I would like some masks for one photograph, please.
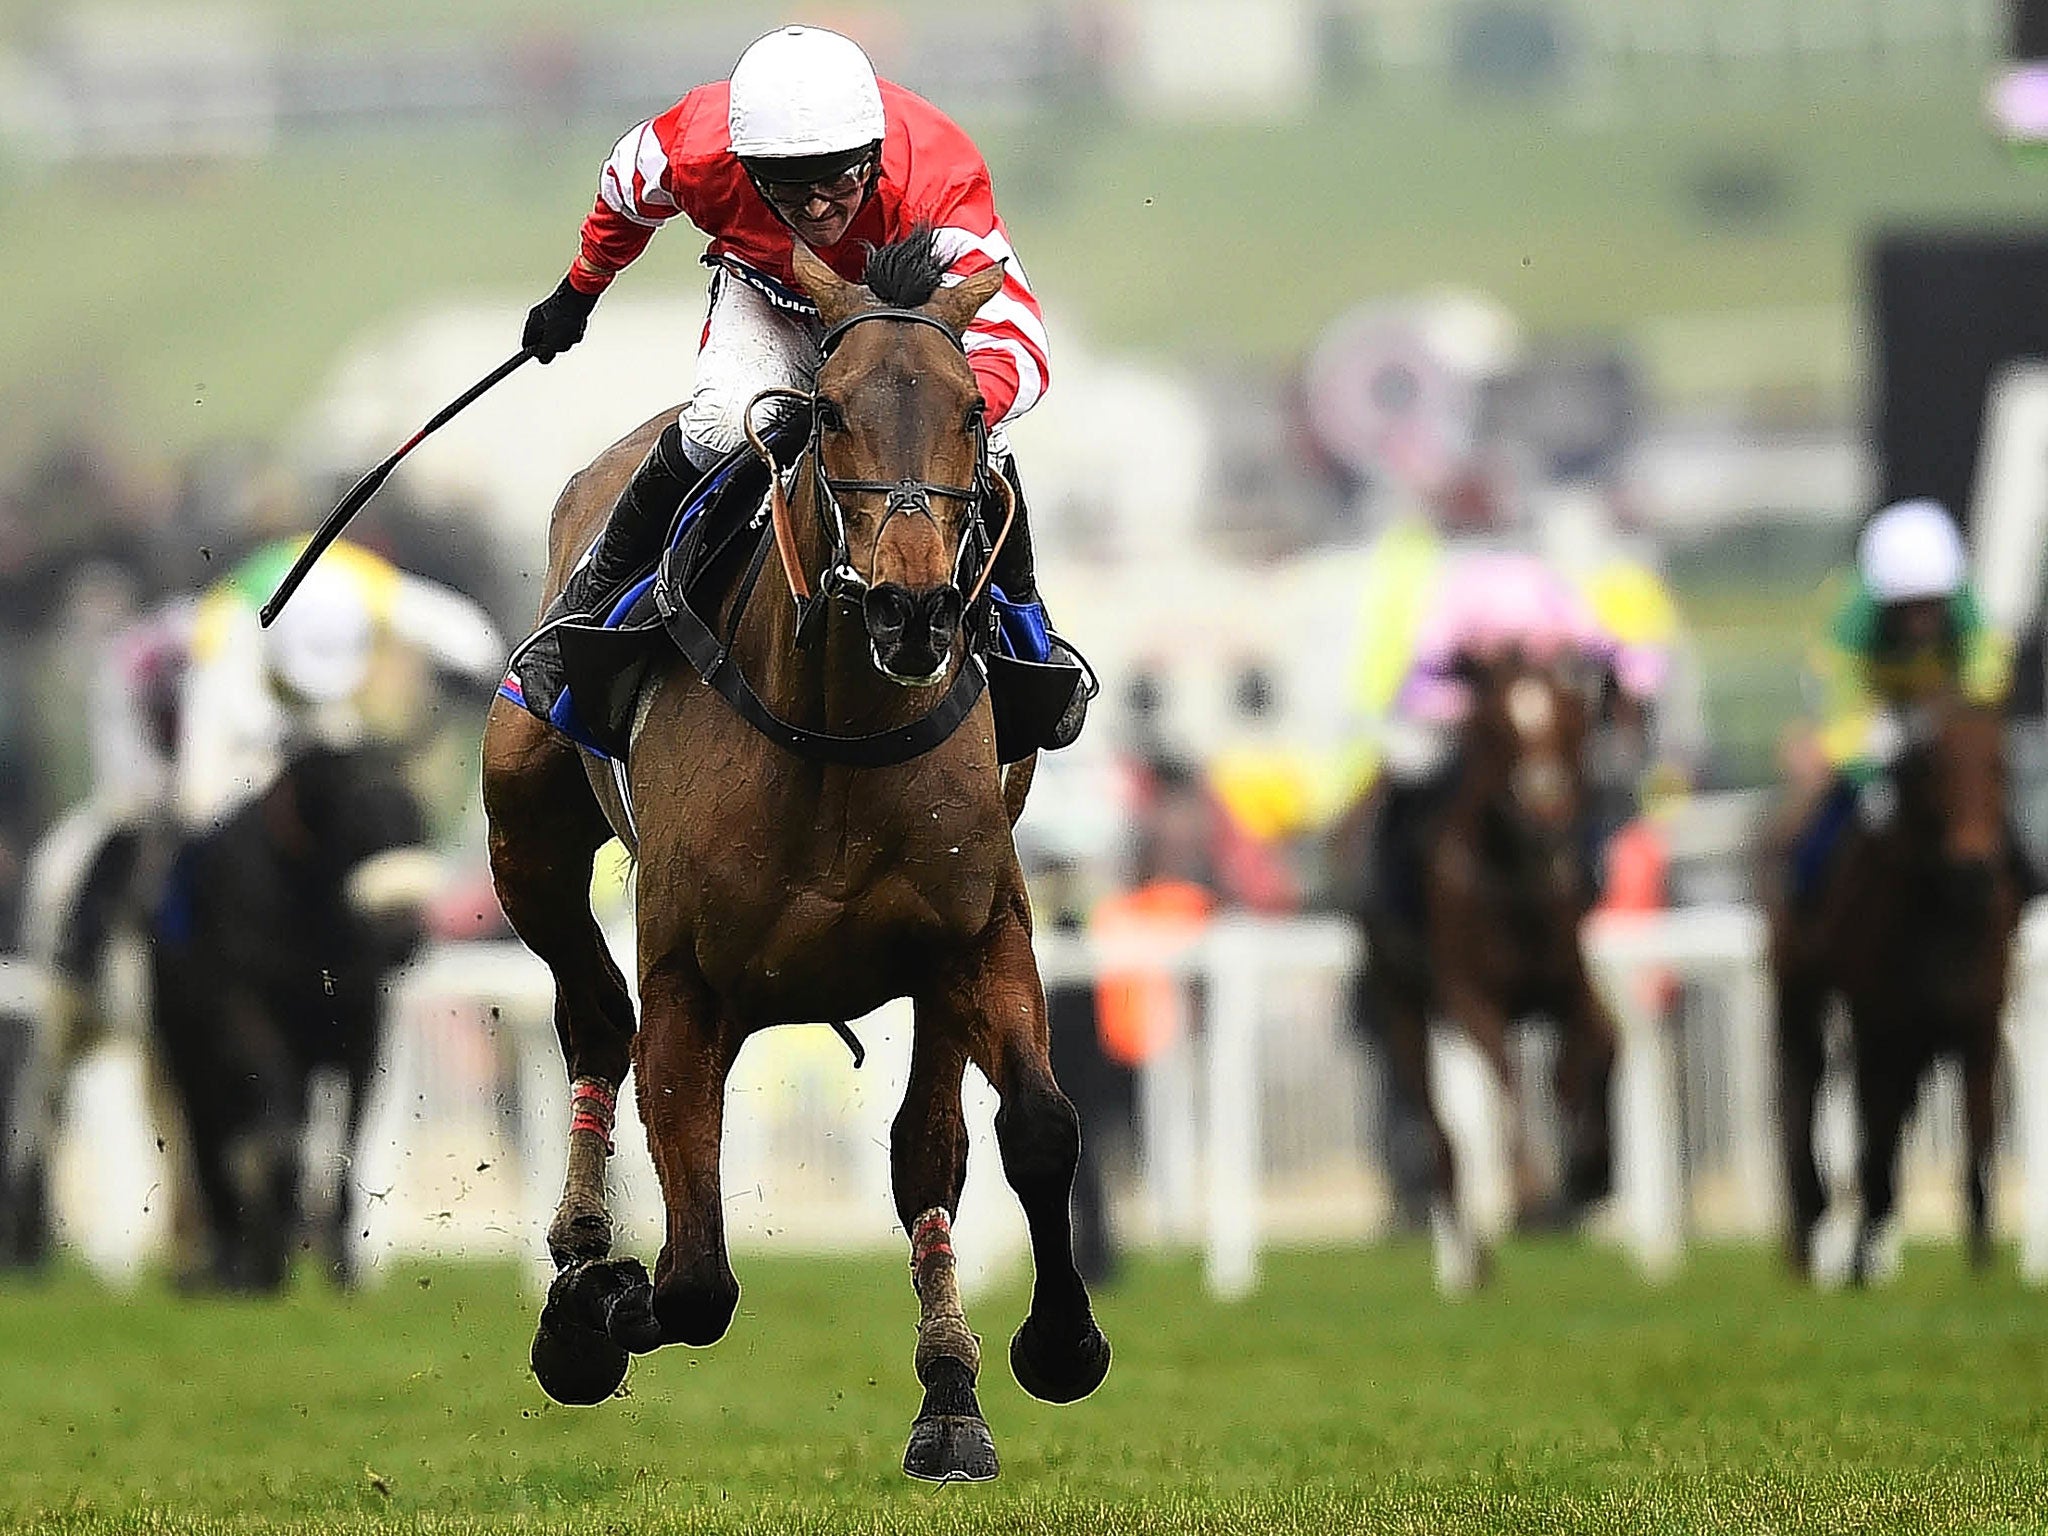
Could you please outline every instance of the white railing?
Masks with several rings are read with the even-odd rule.
[[[1241,1296],[1256,1285],[1260,1246],[1274,1236],[1367,1236],[1386,1211],[1363,1047],[1346,1023],[1348,980],[1360,950],[1350,925],[1333,919],[1229,916],[1195,934],[1040,935],[1040,968],[1049,986],[1135,972],[1177,977],[1200,1006],[1139,1074],[1138,1188],[1119,1204],[1125,1230],[1147,1240],[1199,1243],[1216,1293]],[[519,944],[450,944],[429,950],[392,991],[391,1030],[354,1179],[363,1197],[364,1255],[492,1251],[538,1258],[559,1181],[567,1099],[546,969]],[[1651,1276],[1669,1274],[1692,1233],[1768,1235],[1777,1228],[1780,1181],[1770,1009],[1760,915],[1732,906],[1600,918],[1587,927],[1587,954],[1622,1031],[1615,1085],[1616,1193],[1609,1226]],[[908,1071],[909,1011],[900,1004],[854,1024],[871,1055],[860,1073],[828,1030],[772,1030],[748,1043],[731,1081],[723,1166],[734,1246],[889,1246],[899,1242],[889,1190],[888,1129]],[[122,1273],[165,1237],[147,1131],[108,1137],[109,1124],[146,1127],[144,1074],[132,1039],[101,1053],[74,1092],[73,1124],[98,1127],[67,1146],[58,1204],[73,1238],[99,1266]],[[2000,1211],[2031,1281],[2048,1281],[2048,906],[2035,906],[2022,924],[2008,1024],[2011,1099]],[[1025,1234],[992,1145],[993,1093],[969,1074],[970,1175],[961,1218],[963,1263],[988,1274],[1022,1253]],[[1928,1094],[1906,1150],[1907,1221],[1953,1231],[1961,1179],[1953,1082]],[[659,1239],[660,1197],[629,1096],[622,1105],[613,1183],[625,1240],[650,1248]],[[1822,1114],[1824,1159],[1842,1174],[1852,1166],[1839,1086]],[[28,969],[0,960],[0,1010],[33,1008],[38,984]]]

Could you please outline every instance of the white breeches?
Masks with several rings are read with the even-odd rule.
[[[702,470],[744,442],[743,414],[749,401],[764,388],[783,387],[810,391],[820,362],[818,344],[822,331],[817,320],[778,309],[750,285],[721,271],[714,278],[704,337],[697,359],[694,388],[678,419],[692,462]],[[772,419],[765,405],[755,425],[764,426]]]
[[[743,414],[747,405],[763,388],[778,387],[811,391],[820,363],[821,324],[815,319],[780,309],[747,283],[721,270],[714,278],[703,342],[697,357],[693,392],[678,417],[690,460],[701,471],[745,441]],[[999,466],[1008,456],[1007,440],[1000,423],[989,434],[989,458]],[[755,421],[758,429],[774,419],[770,404],[764,404]]]

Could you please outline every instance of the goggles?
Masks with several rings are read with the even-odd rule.
[[[875,166],[875,158],[870,154],[841,171],[825,176],[792,181],[777,181],[756,175],[756,184],[766,201],[783,212],[799,212],[815,199],[840,201],[864,190]]]

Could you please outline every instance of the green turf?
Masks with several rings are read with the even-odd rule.
[[[1271,1257],[1259,1297],[1234,1307],[1206,1299],[1192,1261],[1147,1261],[1099,1303],[1118,1355],[1108,1384],[1086,1404],[1055,1410],[1024,1399],[1000,1362],[1022,1293],[978,1297],[969,1309],[990,1347],[982,1395],[1005,1468],[993,1487],[928,1489],[896,1471],[915,1398],[909,1367],[913,1301],[897,1264],[747,1259],[743,1307],[729,1340],[708,1352],[667,1351],[634,1366],[630,1396],[593,1410],[549,1407],[524,1369],[531,1314],[508,1270],[449,1268],[411,1273],[353,1302],[313,1287],[279,1304],[174,1304],[160,1293],[113,1299],[74,1279],[0,1289],[0,1522],[49,1531],[1075,1532],[2022,1531],[2048,1529],[2048,1308],[2010,1273],[1968,1280],[1953,1247],[1914,1251],[1900,1288],[1882,1295],[1809,1296],[1790,1288],[1761,1250],[1703,1250],[1671,1289],[1648,1289],[1612,1253],[1543,1243],[1510,1249],[1495,1293],[1457,1306],[1433,1298],[1419,1246]]]
[[[1646,352],[1666,396],[1752,385],[1784,403],[1854,409],[1858,364],[1847,314],[1860,295],[1862,242],[1873,224],[1897,218],[2037,218],[2043,182],[2001,153],[1980,124],[1981,66],[1949,52],[1914,63],[1846,59],[1788,78],[1648,66],[1586,93],[1525,99],[1475,96],[1405,76],[1383,78],[1281,125],[1200,128],[1128,120],[1101,103],[1019,118],[981,118],[972,101],[948,102],[982,136],[1018,246],[1055,315],[1099,344],[1184,361],[1289,363],[1339,311],[1364,299],[1444,282],[1492,293],[1537,330],[1629,331],[1655,316],[1765,311],[1785,317],[1717,342],[1667,337]],[[266,160],[187,169],[146,161],[71,171],[0,165],[0,464],[69,419],[172,453],[224,436],[272,436],[289,425],[352,338],[446,303],[496,300],[515,316],[560,274],[619,120],[292,140]],[[702,241],[681,228],[665,235],[625,287],[654,293],[692,267]],[[1710,214],[1697,187],[1728,176],[1777,186],[1747,212]]]

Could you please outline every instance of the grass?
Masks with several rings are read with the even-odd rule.
[[[1109,1383],[1086,1405],[1054,1410],[1022,1397],[1000,1359],[1022,1292],[978,1298],[969,1308],[990,1347],[982,1395],[1005,1467],[996,1485],[929,1490],[895,1470],[916,1397],[908,1370],[913,1302],[898,1264],[750,1259],[734,1334],[710,1352],[667,1351],[635,1365],[630,1396],[590,1411],[548,1406],[524,1369],[532,1312],[506,1269],[422,1269],[350,1302],[313,1287],[276,1304],[174,1304],[161,1293],[113,1298],[72,1277],[0,1290],[0,1523],[55,1532],[1067,1532],[2030,1531],[2048,1528],[2047,1312],[2006,1268],[1981,1283],[1966,1278],[1953,1248],[1915,1252],[1900,1288],[1880,1296],[1801,1294],[1760,1250],[1703,1250],[1672,1288],[1646,1289],[1612,1253],[1550,1243],[1512,1248],[1494,1294],[1454,1307],[1430,1295],[1422,1249],[1405,1243],[1362,1252],[1273,1255],[1259,1296],[1235,1307],[1208,1301],[1190,1260],[1144,1260],[1099,1306],[1119,1353]]]

